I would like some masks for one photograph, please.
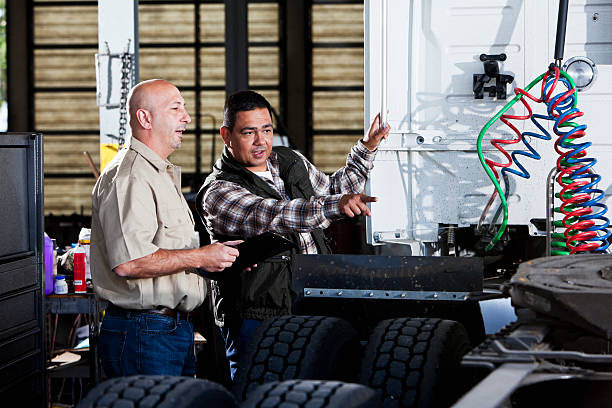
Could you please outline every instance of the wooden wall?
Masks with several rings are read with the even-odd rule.
[[[313,66],[313,86],[346,86],[359,87],[360,91],[343,91],[339,92],[315,91],[313,95],[313,130],[327,130],[326,134],[315,134],[313,138],[313,162],[326,172],[333,172],[344,164],[350,147],[363,136],[342,134],[341,130],[345,129],[358,131],[363,128],[363,47],[339,48],[315,47],[319,43],[363,42],[363,4],[319,4],[312,7],[312,40],[315,45],[312,58]]]
[[[71,48],[34,49],[34,79],[36,88],[60,88],[53,92],[34,92],[35,129],[43,133],[50,130],[55,133],[45,136],[45,173],[66,174],[65,178],[45,178],[45,214],[91,213],[90,195],[94,178],[70,177],[69,173],[88,173],[89,169],[83,156],[83,151],[89,151],[98,166],[99,137],[94,133],[99,129],[98,110],[95,99],[95,80],[94,55],[97,51],[97,6],[43,6],[44,1],[36,0],[34,4],[34,45],[62,44]],[[326,133],[314,136],[314,163],[326,171],[334,171],[344,163],[348,149],[362,136],[341,134],[342,129],[360,130],[363,126],[363,91],[326,92],[316,91],[313,96],[313,129],[324,129]],[[139,39],[141,44],[159,42],[170,43],[193,42],[195,34],[195,7],[188,4],[139,5]],[[350,86],[363,87],[363,48],[315,48],[312,57],[313,86]],[[314,42],[363,42],[363,5],[318,4],[312,8],[312,38]],[[189,47],[149,48],[143,45],[140,49],[140,79],[165,78],[182,88],[195,86],[195,50]],[[209,171],[211,159],[213,116],[217,130],[220,125],[225,94],[221,91],[202,91],[200,98],[201,127],[206,130],[201,139],[201,159],[203,171]],[[279,85],[279,47],[251,47],[249,51],[249,78],[251,86]],[[249,7],[249,41],[279,42],[278,21],[278,5],[274,3],[251,3]],[[202,47],[200,71],[202,86],[225,86],[225,60],[224,47]],[[224,39],[224,4],[201,4],[200,9],[200,41],[223,43]],[[188,133],[181,148],[169,158],[188,172],[195,171],[195,135]],[[275,90],[261,91],[278,111],[280,93]],[[183,91],[192,118],[195,107],[195,91]],[[215,130],[215,157],[220,151],[223,142]],[[92,90],[75,92],[61,88],[83,88]],[[79,48],[82,44],[92,44],[92,48]],[[193,121],[188,130],[194,131]]]

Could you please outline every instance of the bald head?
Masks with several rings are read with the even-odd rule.
[[[154,79],[140,82],[132,88],[128,97],[129,121],[133,137],[146,144],[160,155],[164,159],[181,145],[183,133],[191,119],[185,108],[185,102],[178,89],[171,83],[162,79]]]
[[[162,79],[150,79],[152,80],[143,81],[134,86],[130,91],[128,96],[129,122],[133,131],[138,125],[136,112],[140,109],[144,109],[148,111],[154,110],[155,96],[157,92],[165,87],[171,87],[177,89],[169,82]]]

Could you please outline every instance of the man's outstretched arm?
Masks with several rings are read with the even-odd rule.
[[[367,203],[377,199],[361,194],[338,194],[319,197],[313,197],[309,199],[279,200],[260,197],[233,183],[225,181],[214,181],[203,198],[203,214],[208,228],[220,235],[247,237],[258,235],[266,231],[281,233],[292,232],[310,232],[314,230],[327,228],[331,222],[346,216],[350,217],[361,214],[370,215]]]
[[[232,265],[239,253],[237,249],[232,246],[242,241],[231,241],[224,243],[216,243],[198,248],[193,249],[173,250],[160,249],[149,255],[126,262],[117,266],[112,270],[120,276],[131,278],[150,278],[172,274],[194,268],[200,268],[210,272],[219,272]]]

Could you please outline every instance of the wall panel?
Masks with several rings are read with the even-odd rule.
[[[312,48],[312,131],[313,160],[315,164],[325,171],[332,172],[344,165],[349,148],[361,137],[363,130],[363,4],[332,2],[319,1],[311,8],[312,18],[311,34]]]

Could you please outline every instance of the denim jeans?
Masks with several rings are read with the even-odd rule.
[[[175,319],[167,316],[131,311],[118,312],[116,307],[110,306],[102,322],[99,340],[99,349],[103,368],[107,377],[126,376],[139,374],[152,375],[194,376],[196,363],[194,349],[194,333],[191,321]]]
[[[244,349],[256,329],[262,322],[262,320],[246,319],[241,319],[226,319],[225,326],[221,328],[222,335],[224,340],[226,352],[226,356],[229,361],[231,379],[234,380],[239,363],[240,355],[240,351]]]

